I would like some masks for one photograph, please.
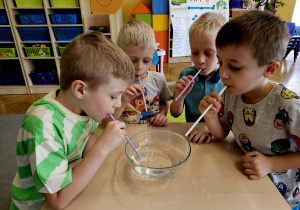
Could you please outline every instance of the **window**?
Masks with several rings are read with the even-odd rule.
[[[300,0],[296,0],[296,2],[293,15],[292,20],[292,22],[296,23],[296,26],[300,26]]]

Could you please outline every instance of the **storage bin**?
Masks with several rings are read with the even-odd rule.
[[[0,75],[0,85],[25,85],[24,78],[23,80],[23,75],[21,74],[16,74],[12,75]]]
[[[0,14],[0,25],[7,25],[8,23],[7,18],[5,14]]]
[[[42,0],[15,0],[16,6],[20,8],[43,8],[43,4]]]
[[[44,24],[46,23],[45,19],[45,15],[43,14],[20,14],[19,17],[22,24]]]
[[[79,5],[78,0],[51,0],[51,6],[54,7],[79,7]]]
[[[6,28],[0,28],[0,42],[12,42],[14,41],[13,38],[11,31],[11,30],[12,29],[8,28],[4,27]]]
[[[0,8],[4,8],[3,0],[0,0]]]
[[[67,46],[58,46],[60,56],[61,56],[66,47]]]
[[[50,17],[53,24],[76,24],[77,22],[77,14],[50,14]]]
[[[51,47],[24,47],[25,52],[28,58],[29,57],[51,57],[50,48]]]
[[[83,28],[81,27],[68,27],[64,28],[58,27],[53,27],[53,31],[55,35],[57,41],[70,41],[80,34],[84,33],[83,32]]]
[[[21,37],[23,41],[50,41],[50,37],[49,33],[48,28],[17,28]]]
[[[16,57],[15,50],[15,48],[0,48],[0,57]]]
[[[59,84],[58,78],[58,74],[42,74],[40,73],[36,74],[32,72],[28,75],[31,77],[33,84],[38,85],[44,85],[55,84]]]

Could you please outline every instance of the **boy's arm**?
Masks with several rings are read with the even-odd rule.
[[[193,86],[194,82],[193,80],[191,84],[192,85],[190,85],[178,99],[179,100],[175,100],[189,83],[190,81],[193,77],[191,76],[183,76],[175,83],[174,88],[174,99],[172,103],[171,102],[170,111],[171,115],[176,118],[181,115],[184,105],[184,100],[186,96],[191,90]]]
[[[293,169],[296,168],[300,168],[300,151],[295,152],[278,156],[265,156],[257,151],[253,151],[246,154],[242,157],[243,163],[243,167],[245,168],[245,172],[251,180],[256,180],[261,178],[270,173],[275,172],[279,172],[283,170]]]
[[[83,159],[72,169],[72,182],[68,185],[59,191],[53,194],[43,193],[46,200],[53,208],[61,209],[67,206],[87,185],[95,174],[101,165],[107,155],[114,149],[119,146],[121,142],[125,139],[126,132],[124,123],[117,120],[116,121],[110,122],[99,138],[90,149]]]
[[[140,94],[144,91],[145,91],[144,87],[138,84],[130,84],[127,88],[125,92],[122,95],[121,106],[115,109],[115,113],[114,111],[113,116],[115,119],[119,119],[123,111],[127,105],[133,98],[139,94]],[[113,119],[109,118],[109,117],[102,120],[102,123],[104,127]]]
[[[225,121],[219,119],[218,115],[219,109],[220,111],[221,106],[220,102],[221,98],[219,94],[213,91],[210,95],[206,96],[200,101],[199,110],[202,114],[206,110],[209,105],[211,104],[213,105],[209,110],[204,116],[205,121],[208,128],[212,135],[218,140],[222,140],[226,138],[229,133],[230,130],[227,125]]]
[[[164,126],[168,124],[168,120],[166,116],[168,112],[169,104],[168,100],[167,102],[161,102],[160,105],[160,113],[157,113],[154,118],[153,116],[150,120],[152,123],[152,125],[157,126]]]

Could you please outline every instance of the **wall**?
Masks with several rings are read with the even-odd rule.
[[[291,22],[292,18],[295,5],[296,1],[297,0],[281,0],[286,3],[286,4],[287,5],[282,8],[277,8],[277,12],[276,15],[280,17],[283,20],[289,22]]]
[[[144,4],[150,11],[152,11],[152,0],[123,0],[122,3],[122,7],[123,21],[124,23],[128,21],[129,20],[134,19],[134,16],[129,14],[133,11],[132,10],[138,5],[139,2],[145,3]]]

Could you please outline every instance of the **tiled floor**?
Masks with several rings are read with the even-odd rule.
[[[296,62],[293,62],[293,52],[291,52],[285,60],[283,60],[280,70],[270,79],[282,83],[295,92],[300,94],[300,62],[299,58]],[[45,94],[37,94],[33,95],[0,95],[0,115],[7,114],[24,114],[30,105],[35,101],[43,96]],[[181,70],[186,67],[190,66],[190,63],[176,63],[172,64],[164,63],[163,67],[165,76],[168,83],[169,82],[176,81]],[[173,93],[173,88],[171,85],[170,88],[171,92]]]

